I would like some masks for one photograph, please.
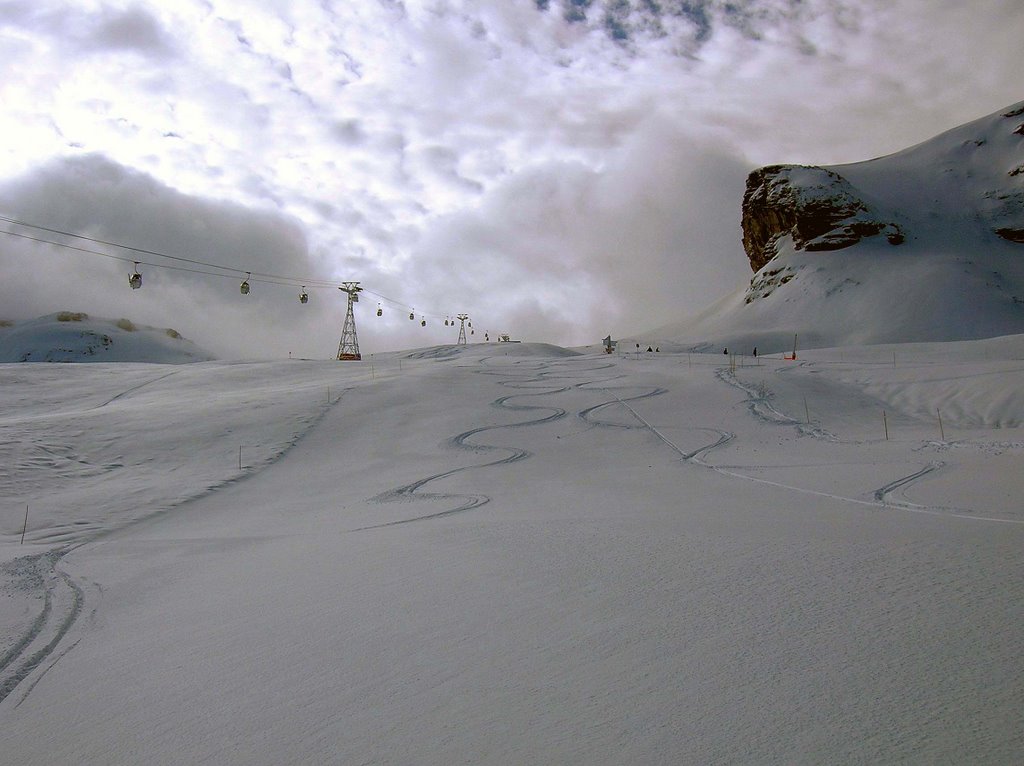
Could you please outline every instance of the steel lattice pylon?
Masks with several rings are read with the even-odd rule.
[[[359,348],[354,317],[353,304],[359,300],[358,294],[362,289],[357,282],[346,282],[338,289],[348,293],[347,309],[337,355],[337,360],[362,360]]]
[[[467,345],[467,339],[465,331],[465,327],[466,321],[469,317],[465,314],[458,314],[456,318],[460,319],[460,331],[457,343],[457,345]]]

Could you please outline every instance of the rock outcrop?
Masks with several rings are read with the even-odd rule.
[[[797,251],[841,250],[873,237],[883,236],[894,246],[912,237],[946,247],[947,232],[982,226],[989,234],[1015,244],[1024,244],[1024,105],[1020,105],[958,127],[908,149],[865,162],[834,166],[776,165],[762,167],[748,176],[742,211],[743,245],[755,273],[779,254],[781,241],[788,237],[785,246]]]
[[[904,236],[901,228],[864,202],[850,183],[837,172],[822,167],[793,165],[774,165],[758,169],[748,176],[742,210],[743,244],[753,270],[757,272],[777,254],[776,245],[783,236],[791,235],[795,249],[811,251],[838,250],[855,244],[865,238],[884,234],[892,245],[903,243]]]
[[[965,340],[1024,334],[1024,102],[1019,102],[902,150],[860,162],[832,165],[771,165],[749,173],[742,209],[742,239],[753,272],[749,283],[700,312],[648,332],[644,336],[691,349],[790,351],[796,335],[802,348],[889,343]]]

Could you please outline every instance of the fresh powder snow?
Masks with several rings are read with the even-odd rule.
[[[404,764],[1011,763],[1023,760],[1021,656],[1024,645],[1024,335],[975,341],[800,350],[796,359],[662,351],[607,355],[534,344],[484,344],[369,356],[358,362],[315,361],[0,365],[0,755],[2,762],[25,764]]]

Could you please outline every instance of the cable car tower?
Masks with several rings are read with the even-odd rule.
[[[339,290],[346,292],[348,296],[347,309],[337,355],[337,360],[362,360],[359,348],[354,317],[353,304],[359,300],[358,293],[364,289],[359,286],[359,282],[344,282]]]
[[[467,339],[465,330],[466,322],[469,318],[468,314],[461,313],[463,314],[458,314],[456,318],[460,320],[460,331],[457,343],[457,345],[467,345]]]

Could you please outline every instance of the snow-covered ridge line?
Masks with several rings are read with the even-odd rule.
[[[136,362],[174,364],[212,360],[213,356],[170,328],[162,329],[136,324],[128,319],[94,318],[82,312],[62,311],[32,320],[18,322],[7,320],[0,322],[0,363],[13,362]]]
[[[916,146],[875,160],[838,166],[776,165],[751,172],[742,208],[743,243],[754,272],[748,285],[689,318],[646,332],[638,341],[675,347],[769,353],[788,351],[796,334],[802,348],[891,343],[939,342],[987,338],[1024,333],[1024,105],[1024,101],[946,132]]]

